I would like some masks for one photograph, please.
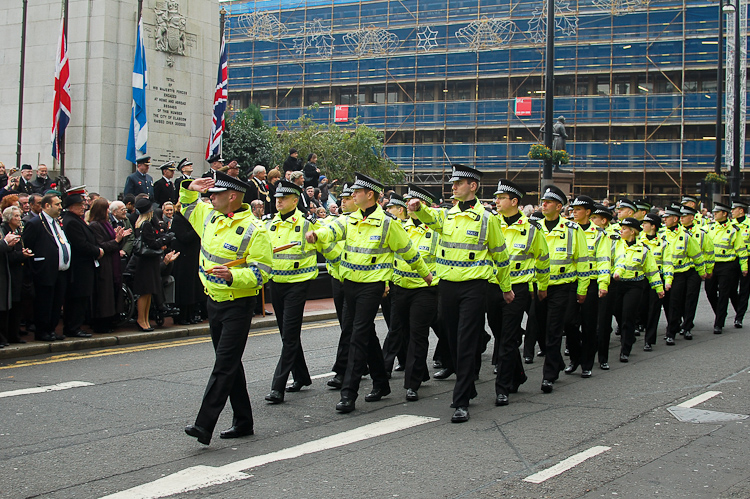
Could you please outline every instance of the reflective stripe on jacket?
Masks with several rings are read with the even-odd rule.
[[[498,215],[508,251],[510,262],[510,278],[512,284],[529,283],[530,291],[533,291],[533,283],[537,282],[538,290],[546,291],[549,283],[549,253],[543,231],[536,222],[531,223],[522,212],[520,218],[512,224],[508,225],[504,216]]]

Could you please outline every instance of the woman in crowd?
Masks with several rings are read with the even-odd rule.
[[[205,300],[205,296],[199,276],[199,257],[201,245],[200,238],[189,222],[180,212],[178,208],[175,212],[172,224],[171,230],[175,237],[171,247],[182,255],[174,263],[173,275],[175,280],[175,305],[180,309],[180,315],[173,318],[175,323],[181,325],[194,324],[198,322],[201,302]]]
[[[23,268],[24,260],[32,255],[31,251],[24,248],[20,238],[21,218],[21,210],[14,206],[8,206],[2,213],[3,222],[0,226],[0,285],[0,348],[12,343],[26,343],[19,336],[21,312],[20,306],[23,277]]]
[[[92,326],[95,333],[102,334],[112,332],[115,319],[122,312],[123,306],[122,283],[122,274],[120,254],[120,244],[123,238],[131,234],[133,229],[126,230],[121,227],[113,227],[109,220],[109,204],[107,200],[100,197],[94,201],[89,213],[90,226],[96,237],[97,245],[104,250],[104,255],[99,261],[99,265],[96,269],[94,304],[92,316]]]
[[[149,321],[149,312],[153,294],[162,293],[162,283],[160,269],[163,251],[166,247],[165,241],[152,222],[153,214],[152,204],[148,198],[141,198],[136,201],[135,207],[138,215],[135,226],[135,239],[141,238],[143,251],[137,255],[135,249],[133,257],[137,259],[133,276],[133,293],[139,296],[137,303],[138,318],[137,323],[140,331],[153,331]]]
[[[20,209],[19,196],[16,194],[12,194],[3,197],[0,201],[0,213],[4,212],[5,209],[11,206],[19,207]]]
[[[277,184],[281,178],[282,174],[277,166],[268,172],[266,180],[268,185],[268,189],[270,198],[273,199],[275,194]],[[270,205],[270,209],[268,214],[273,214],[276,212],[275,203],[272,202]]]

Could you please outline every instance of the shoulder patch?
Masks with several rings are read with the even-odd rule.
[[[305,217],[309,222],[313,223],[313,224],[317,222],[317,217],[315,214],[311,213]]]
[[[621,239],[621,236],[617,234],[613,234],[609,236],[612,240],[617,240]]]
[[[385,215],[391,218],[392,219],[396,220],[397,218],[397,217],[393,215],[393,214],[389,212],[384,210]]]
[[[529,220],[529,224],[533,226],[537,229],[541,230],[542,228],[541,224],[539,222],[535,221]]]
[[[238,226],[236,230],[237,235],[241,235],[244,231],[244,227],[240,226]]]
[[[566,226],[572,229],[576,229],[580,227],[579,226],[576,222],[570,221],[566,223]]]

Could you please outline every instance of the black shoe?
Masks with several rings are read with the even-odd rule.
[[[65,336],[56,334],[57,333],[53,333],[55,340],[61,341],[65,339]]]
[[[434,360],[436,361],[433,361],[433,366],[431,366],[435,369],[439,369],[443,368],[443,364],[442,361],[438,360]]]
[[[619,336],[621,335],[621,331],[619,326],[618,326],[615,331],[615,333],[614,331],[615,336]]]
[[[675,341],[674,338],[668,337],[666,339],[666,345],[672,346],[675,345]]]
[[[582,370],[581,375],[582,378],[590,378],[592,375],[592,371],[590,370]]]
[[[692,340],[693,338],[693,336],[690,330],[685,330],[684,333],[684,339],[687,340]]]
[[[643,352],[644,351],[648,352],[653,351],[653,348],[651,344],[647,343],[646,343],[643,348]]]
[[[545,351],[543,350],[539,350],[537,353],[537,357],[544,357],[545,355]]]
[[[610,368],[609,364],[606,362],[602,363],[600,363],[599,368],[603,370],[609,370]]]
[[[299,392],[302,388],[306,386],[310,386],[311,383],[306,384],[302,384],[301,382],[294,381],[293,383],[285,388],[286,392]]]
[[[496,375],[497,375],[498,371],[498,369],[496,365],[495,365],[493,369],[493,374]]]
[[[199,426],[195,425],[187,425],[184,430],[187,435],[197,438],[198,442],[204,445],[209,445],[212,436],[210,432]]]
[[[533,364],[533,357],[524,357],[524,360],[525,364]]]
[[[680,329],[679,333],[677,334],[684,335],[685,335],[686,330],[684,329]]]
[[[716,334],[722,334],[722,332],[723,332],[721,327],[717,327],[715,326],[713,330],[713,333]]]
[[[374,388],[370,393],[365,396],[365,402],[373,402],[378,401],[382,399],[382,397],[386,396],[392,392],[388,386],[384,388]]]
[[[149,332],[154,331],[154,328],[150,326],[148,328],[144,328],[138,324],[136,323],[137,326],[139,331],[144,332]]]
[[[274,315],[271,311],[267,311],[266,309],[265,314],[266,315]]]
[[[87,338],[92,337],[92,334],[84,332],[85,331],[79,330],[72,333],[66,333],[65,335],[66,337],[70,337]]]
[[[742,321],[736,320],[734,322],[734,327],[738,329],[742,328],[743,326]]]
[[[344,413],[349,413],[355,410],[355,401],[351,399],[346,399],[342,398],[336,405],[335,410]]]
[[[567,348],[565,348],[564,353],[565,356],[569,356],[570,354],[569,349]]]
[[[553,382],[548,380],[543,380],[541,386],[541,390],[545,393],[551,393],[553,390]]]
[[[271,390],[269,394],[265,396],[265,400],[271,403],[272,404],[278,404],[283,402],[284,400],[284,393],[278,390]]]
[[[463,423],[469,421],[469,416],[468,407],[459,407],[455,409],[454,413],[451,418],[451,423]]]
[[[416,401],[419,399],[417,391],[410,388],[406,390],[406,400],[409,401]]]
[[[246,428],[239,426],[233,426],[225,431],[220,432],[220,438],[225,439],[241,438],[242,437],[254,435],[254,431],[252,427]]]
[[[571,363],[564,369],[564,373],[569,375],[575,372],[579,366],[578,364]]]
[[[441,379],[439,380],[445,379],[454,374],[453,370],[447,368],[443,368],[434,374],[433,377],[436,379]]]
[[[398,363],[394,368],[393,370],[397,372],[401,372],[405,370],[405,368],[402,364]]]
[[[619,361],[625,363],[627,363],[629,360],[629,356],[621,353],[619,357]]]
[[[499,394],[496,396],[495,405],[498,406],[505,406],[509,404],[509,399],[507,395],[503,394]]]
[[[336,389],[341,389],[343,384],[343,376],[337,373],[334,377],[327,382],[327,386]]]
[[[35,336],[35,341],[47,341],[51,342],[56,340],[56,336],[53,334],[47,334],[45,335],[41,335]]]

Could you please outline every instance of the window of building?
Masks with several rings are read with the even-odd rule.
[[[574,78],[570,77],[560,77],[555,79],[555,95],[560,96],[566,96],[573,95],[575,84]]]
[[[331,101],[329,88],[314,88],[305,90],[305,105],[308,106],[312,105],[316,103],[323,105],[325,103],[330,103]]]
[[[683,84],[683,92],[697,92],[698,90],[698,81],[696,80],[685,80]]]
[[[368,103],[385,104],[386,100],[385,86],[374,86],[371,92],[371,96]]]
[[[446,86],[448,92],[445,92],[445,96],[446,100],[474,100],[476,83],[473,81],[449,81]]]
[[[530,77],[513,82],[513,86],[515,89],[515,96],[517,97],[544,95],[541,77]]]
[[[715,79],[711,79],[709,80],[703,80],[701,83],[701,88],[703,92],[707,92],[709,93],[718,91],[717,90],[717,84]]]
[[[416,87],[416,91],[415,100],[419,102],[427,102],[436,100],[435,87],[436,86],[435,82],[427,82],[425,83],[418,83]]]
[[[615,78],[613,89],[615,95],[626,95],[631,93],[631,79],[629,75],[626,75]]]
[[[445,130],[445,143],[474,143],[474,130]]]
[[[610,95],[610,80],[609,76],[598,76],[596,86],[597,95],[602,96]]]
[[[478,86],[478,97],[480,100],[499,99],[504,99],[508,97],[508,91],[507,80],[503,79],[497,80],[480,80]]]
[[[302,93],[300,89],[295,89],[279,89],[279,98],[278,107],[281,108],[297,107],[301,107]]]
[[[253,93],[251,102],[262,109],[266,109],[271,107],[275,107],[275,99],[276,91],[257,91]]]

